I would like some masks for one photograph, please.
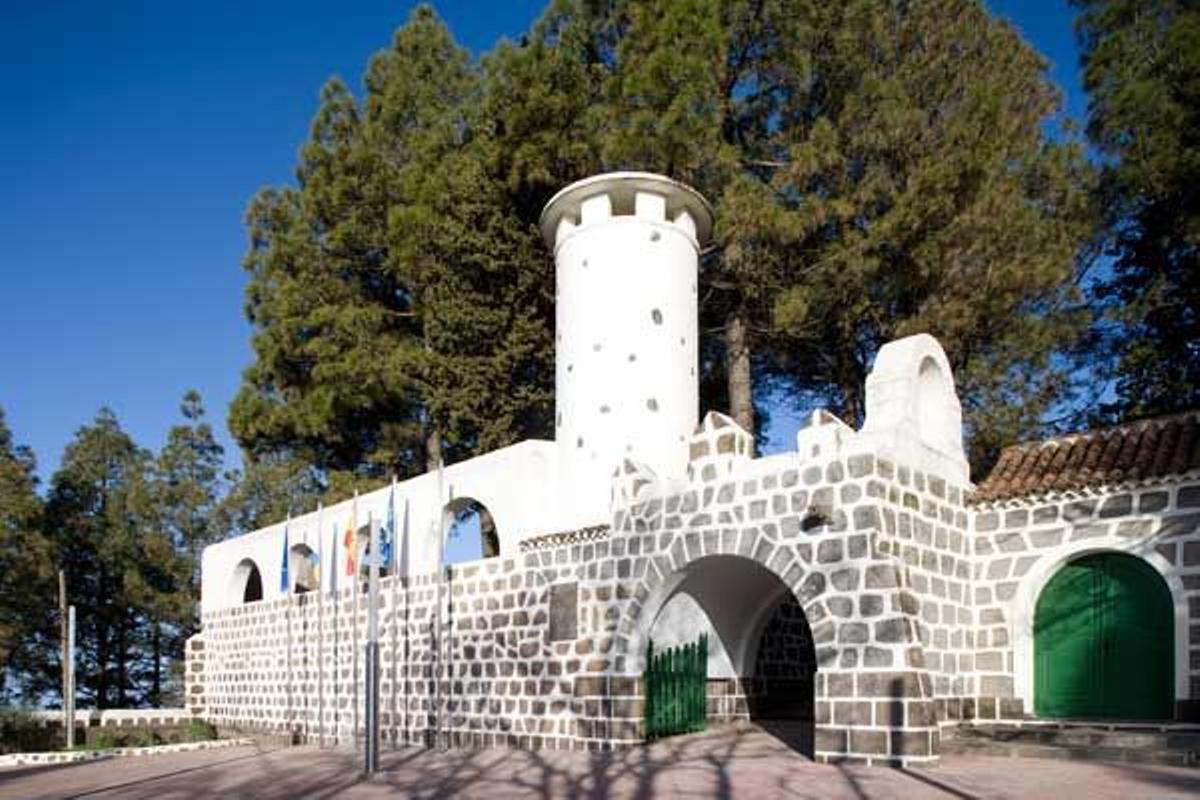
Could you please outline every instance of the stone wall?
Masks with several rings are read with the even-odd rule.
[[[1030,609],[1042,584],[1069,557],[1095,549],[1134,551],[1160,569],[1175,596],[1182,698],[1200,695],[1200,481],[971,507],[966,487],[877,455],[832,448],[751,460],[747,434],[719,415],[709,415],[693,436],[688,482],[664,480],[642,465],[626,462],[614,479],[612,525],[527,539],[516,554],[447,568],[444,573],[381,580],[382,737],[396,743],[598,749],[632,744],[643,740],[643,659],[655,622],[670,600],[686,593],[700,610],[696,635],[706,631],[731,673],[710,674],[708,692],[711,721],[811,717],[815,758],[903,764],[936,760],[942,727],[962,720],[1019,717],[1031,711]],[[224,729],[283,733],[296,740],[349,743],[363,734],[362,654],[367,599],[345,586],[337,595],[299,595],[205,614],[203,635],[189,644],[188,703]]]
[[[704,559],[751,562],[792,594],[811,631],[817,671],[813,678],[817,757],[907,763],[937,757],[937,701],[970,693],[968,636],[951,622],[968,613],[961,491],[882,460],[860,455],[803,465],[790,456],[751,461],[726,447],[737,463],[712,463],[706,479],[676,489],[634,469],[609,535],[550,537],[545,548],[450,568],[440,588],[443,600],[441,656],[435,657],[438,582],[435,575],[381,581],[382,723],[386,741],[484,745],[597,748],[631,744],[643,738],[641,666],[646,631],[669,594],[669,586]],[[308,594],[218,611],[204,616],[202,687],[198,691],[210,719],[224,729],[286,731],[297,739],[350,741],[362,726],[361,651],[366,621],[365,600],[343,587],[336,599]],[[751,667],[734,680],[710,680],[710,709],[718,720],[749,716],[754,674]],[[557,621],[552,599],[574,598],[574,626]],[[757,632],[766,625],[766,616],[746,623]]]

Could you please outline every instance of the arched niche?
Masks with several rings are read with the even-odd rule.
[[[238,564],[232,577],[230,595],[242,604],[260,601],[263,597],[263,583],[261,573],[256,563],[251,558],[244,558]]]
[[[460,497],[452,500],[444,507],[448,527],[445,546],[442,556],[442,563],[446,565],[500,556],[500,538],[491,512],[483,503],[473,497]]]

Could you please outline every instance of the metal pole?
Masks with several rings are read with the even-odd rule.
[[[436,523],[438,527],[438,548],[436,598],[436,613],[434,689],[435,690],[434,703],[435,718],[434,745],[437,746],[441,737],[442,718],[441,707],[441,676],[443,663],[442,654],[442,622],[443,610],[442,587],[444,576],[445,542],[444,497],[444,479],[443,462],[439,459],[438,465],[437,482],[438,494]]]
[[[357,509],[358,492],[355,490],[351,513],[352,519],[351,547],[353,562],[352,592],[353,612],[351,618],[351,649],[352,667],[350,673],[352,677],[351,684],[352,714],[352,736],[354,751],[358,752],[360,746],[359,739],[359,693],[357,681],[359,666],[359,635],[358,628],[361,567],[359,560]]]
[[[71,605],[68,610],[67,660],[65,666],[65,682],[67,689],[64,704],[67,749],[71,749],[74,745],[75,724],[75,656],[76,622],[75,606]]]
[[[317,528],[318,546],[318,584],[317,588],[318,600],[317,670],[318,698],[317,706],[318,714],[318,741],[320,749],[325,746],[325,726],[323,696],[324,682],[324,654],[325,650],[323,617],[325,576],[331,567],[326,560],[325,556],[323,522],[323,506],[319,503],[318,508]]]
[[[379,661],[378,616],[380,551],[379,531],[373,520],[373,516],[369,512],[368,523],[370,542],[367,631],[365,684],[366,690],[366,747],[365,770],[367,776],[377,772],[379,751]]]
[[[68,732],[67,721],[67,699],[70,691],[69,682],[68,625],[68,612],[66,598],[66,590],[65,573],[61,568],[58,572],[58,598],[60,633],[60,653],[62,666],[61,685],[64,734],[68,737],[66,741],[69,748],[72,735]]]

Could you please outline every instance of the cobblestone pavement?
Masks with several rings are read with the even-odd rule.
[[[308,746],[282,749],[244,747],[49,767],[0,770],[0,798],[158,798],[362,798],[569,798],[731,797],[764,800],[771,798],[846,798],[850,800],[893,798],[1085,798],[1089,800],[1200,797],[1200,770],[1127,764],[949,756],[936,768],[900,770],[877,767],[823,765],[806,760],[764,730],[742,725],[614,753],[540,752],[489,750],[472,752],[407,749],[384,752],[381,772],[370,781],[362,778],[353,752]]]

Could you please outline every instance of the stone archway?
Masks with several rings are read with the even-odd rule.
[[[814,743],[816,651],[808,616],[799,598],[777,573],[750,557],[734,554],[717,554],[692,560],[658,584],[639,615],[629,655],[635,663],[644,663],[645,649],[652,641],[656,649],[694,642],[702,633],[709,636],[708,688],[711,721],[754,720],[811,758]],[[811,591],[825,580],[818,574],[816,579],[800,583]],[[813,605],[815,612],[823,616],[825,611]]]

